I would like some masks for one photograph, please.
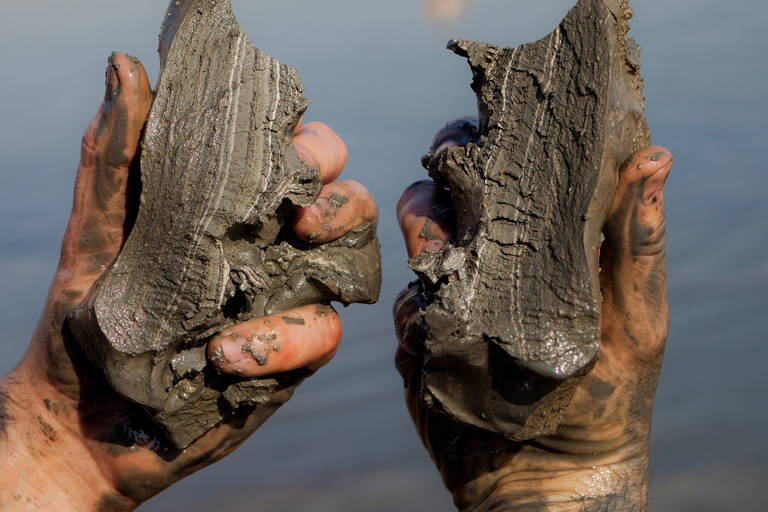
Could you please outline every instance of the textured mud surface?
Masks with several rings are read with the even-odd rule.
[[[291,141],[294,129],[308,105],[297,72],[255,48],[236,23],[228,0],[183,0],[172,2],[164,21],[160,38],[161,73],[143,141],[141,161],[142,191],[140,208],[132,231],[117,260],[92,290],[87,301],[69,317],[72,329],[90,359],[103,368],[108,380],[122,395],[145,406],[178,447],[184,447],[221,421],[223,415],[240,406],[266,403],[274,391],[296,384],[305,374],[300,371],[264,379],[239,379],[218,375],[207,363],[205,349],[208,336],[238,322],[308,304],[331,301],[372,303],[377,299],[381,281],[379,248],[373,223],[364,224],[335,242],[314,247],[296,240],[282,226],[293,205],[310,205],[323,187],[317,170],[299,160]]]
[[[642,81],[639,75],[639,48],[626,36],[631,12],[626,1],[581,0],[552,33],[539,41],[512,49],[466,41],[452,41],[448,47],[468,60],[474,74],[472,88],[478,95],[479,128],[465,147],[454,147],[438,155],[428,154],[423,161],[435,182],[450,189],[457,216],[457,241],[436,253],[424,252],[409,263],[426,286],[428,304],[420,315],[428,349],[422,385],[423,403],[447,413],[461,421],[520,440],[553,433],[578,383],[595,364],[600,336],[601,301],[597,256],[602,237],[601,230],[617,183],[619,166],[633,151],[651,142],[643,111]]]

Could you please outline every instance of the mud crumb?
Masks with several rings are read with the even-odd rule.
[[[426,224],[419,234],[418,236],[423,239],[429,241],[439,239],[439,237],[433,233],[435,225],[431,218],[427,218]]]
[[[329,205],[333,206],[337,208],[344,204],[349,202],[349,198],[347,196],[341,195],[337,193],[333,193],[330,197],[328,201]]]
[[[660,160],[660,158],[666,153],[663,151],[659,151],[654,154],[650,156],[646,157],[647,159],[655,162]]]
[[[306,323],[304,319],[300,317],[296,318],[291,317],[287,316],[282,316],[283,320],[286,324],[301,325],[305,325]]]
[[[223,350],[220,346],[216,346],[213,350],[213,355],[211,356],[211,360],[217,362],[224,362],[224,355]]]

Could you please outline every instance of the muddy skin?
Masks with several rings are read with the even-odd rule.
[[[214,361],[220,362],[224,362],[225,360],[223,349],[220,347],[215,347],[214,350],[214,355],[210,358]]]
[[[437,240],[441,238],[438,232],[439,229],[431,219],[427,219],[427,221],[422,230],[418,236],[423,239],[427,241]]]
[[[109,494],[102,497],[96,508],[96,512],[113,512],[130,511],[135,508],[134,503],[118,494]]]
[[[85,216],[71,218],[62,245],[60,267],[71,267],[65,271],[58,270],[54,282],[54,286],[70,280],[77,282],[88,276],[98,276],[115,257],[130,228],[130,215],[126,216],[126,203],[133,189],[130,183],[138,181],[128,165],[129,159],[125,152],[133,153],[137,150],[141,128],[151,100],[151,92],[145,70],[139,63],[132,63],[129,55],[113,53],[108,60],[105,102],[98,111],[97,118],[83,137],[81,167],[75,187],[73,210],[87,212]],[[64,321],[74,305],[82,300],[87,290],[58,286],[62,290],[49,297],[49,305],[52,311],[48,328],[65,342],[48,344],[45,350],[47,375],[66,395],[76,400],[79,396],[79,382],[73,378],[69,367],[71,357],[65,345],[70,338],[68,324]]]
[[[138,175],[129,168],[130,159],[125,153],[125,148],[138,146],[137,127],[141,126],[151,99],[146,73],[141,63],[131,61],[132,56],[113,52],[108,61],[105,100],[100,110],[100,121],[90,140],[87,134],[83,141],[84,151],[90,151],[92,155],[89,164],[94,167],[100,179],[89,179],[83,186],[89,188],[83,199],[94,204],[89,210],[93,216],[80,220],[83,224],[82,233],[72,249],[74,254],[91,255],[91,263],[86,272],[100,273],[106,265],[110,263],[115,254],[105,253],[99,249],[110,245],[122,243],[130,228],[131,214],[127,217],[122,213],[113,213],[122,211],[134,194]],[[107,226],[122,225],[122,233],[100,229],[106,222]],[[120,63],[128,68],[123,70],[124,79],[128,80],[127,84],[122,83]],[[140,108],[128,108],[136,103]]]
[[[280,351],[281,349],[279,344],[277,341],[279,337],[275,334],[268,335],[262,335],[255,338],[253,337],[249,338],[249,341],[242,345],[241,351],[250,353],[260,366],[265,366],[268,362],[269,356],[272,351]]]
[[[447,243],[455,242],[456,213],[451,202],[450,192],[446,189],[438,186],[429,180],[412,183],[404,192],[398,202],[398,220],[406,240],[406,248],[410,258],[425,250],[436,251]]]
[[[13,421],[13,417],[8,406],[9,398],[4,392],[0,391],[0,438],[4,438],[8,424]]]
[[[318,304],[315,310],[315,314],[320,317],[322,317],[326,316],[335,312],[334,308],[329,304]]]
[[[344,180],[327,184],[316,200],[310,207],[298,208],[294,210],[290,225],[300,239],[315,244],[322,244],[337,239],[344,231],[369,223],[378,221],[378,209],[368,193],[361,185],[353,181]],[[300,233],[309,233],[305,237]]]
[[[77,414],[86,439],[114,461],[117,486],[117,496],[122,496],[124,501],[135,504],[143,502],[187,475],[222,458],[236,448],[248,435],[270,417],[292,395],[294,387],[277,387],[268,405],[256,407],[244,406],[225,417],[223,424],[237,430],[239,436],[227,437],[228,428],[221,428],[213,435],[200,440],[188,451],[178,449],[169,442],[165,433],[142,407],[126,401],[116,394],[104,393],[108,385],[99,369],[86,360],[74,340],[68,342],[74,362],[79,361],[75,366],[80,387]],[[300,382],[312,372],[299,372],[289,379]],[[64,407],[56,401],[50,401],[52,411],[63,411]]]
[[[288,315],[279,314],[252,320],[226,330],[212,338],[205,349],[211,364],[217,371],[226,374],[236,373],[250,379],[265,377],[268,381],[275,374],[306,365],[322,365],[335,350],[341,335],[341,328],[338,315],[331,309],[321,305],[309,305],[295,309]],[[255,380],[249,380],[246,386],[259,390],[264,388]],[[231,389],[227,391],[231,397],[241,396],[245,389],[235,390]]]
[[[338,208],[344,204],[349,202],[349,197],[335,193],[331,195],[328,201],[331,206]]]

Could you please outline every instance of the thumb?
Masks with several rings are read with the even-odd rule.
[[[666,299],[666,230],[663,189],[671,168],[673,160],[669,151],[659,146],[650,146],[637,151],[622,164],[618,186],[604,229],[605,240],[601,249],[601,287],[603,294],[603,349],[610,352],[613,348],[623,355],[633,354],[650,362],[660,362],[669,325],[669,316]]]
[[[106,91],[104,101],[97,114],[88,127],[82,139],[81,157],[76,176],[72,210],[63,241],[59,269],[69,274],[72,282],[86,281],[99,275],[114,258],[122,245],[129,229],[126,223],[130,168],[138,152],[140,137],[152,97],[152,93],[146,73],[140,62],[131,55],[113,53],[109,59],[106,76]]]
[[[665,223],[663,201],[663,188],[669,174],[673,160],[669,151],[659,146],[650,146],[637,151],[624,162],[620,170],[620,181],[610,209],[604,230],[606,238],[605,242],[614,252],[631,254],[641,259],[646,256],[652,258],[664,252],[665,232]]]

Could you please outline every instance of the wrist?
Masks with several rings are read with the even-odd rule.
[[[45,400],[20,366],[0,380],[0,394],[3,422],[0,431],[0,509],[9,511],[34,509],[44,511],[133,510],[135,505],[116,494],[110,487],[82,441],[77,435],[78,421],[76,410],[69,410],[65,422],[52,410],[54,403],[51,399]]]
[[[648,490],[648,463],[647,450],[620,451],[609,457],[559,457],[549,452],[534,448],[528,445],[511,460],[479,478],[453,490],[454,502],[462,512],[505,512],[509,511],[532,512],[584,512],[606,510],[642,512],[646,510]]]

